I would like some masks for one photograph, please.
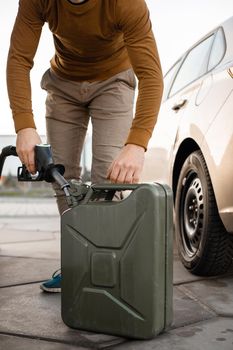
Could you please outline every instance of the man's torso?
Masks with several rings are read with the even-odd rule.
[[[78,80],[93,80],[106,78],[121,71],[130,67],[130,64],[122,33],[117,27],[117,22],[115,16],[115,0],[89,0],[79,4],[74,4],[67,0],[61,0],[57,1],[51,0],[39,0],[40,5],[38,15],[43,17],[43,19],[48,25],[53,35],[55,47],[55,55],[51,62],[52,68],[59,74],[69,79]]]

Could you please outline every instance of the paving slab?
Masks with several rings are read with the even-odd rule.
[[[0,287],[4,287],[9,286],[20,284],[31,283],[46,280],[51,278],[52,273],[60,267],[60,259],[54,260],[49,259],[47,260],[43,259],[39,259],[7,257],[0,257],[0,272],[1,276],[0,281]],[[1,296],[1,289],[0,294]]]
[[[96,333],[90,333],[71,330],[62,323],[60,312],[60,295],[48,294],[39,291],[38,284],[35,284],[1,289],[0,304],[0,333],[4,332],[27,335],[47,339],[55,339],[77,345],[80,342],[76,335],[81,335],[90,341],[100,343],[114,341],[122,342],[122,338],[112,337],[105,335],[100,335]],[[216,316],[198,304],[198,302],[191,299],[180,291],[175,286],[174,295],[174,319],[173,328],[181,327],[185,325],[208,319]]]
[[[233,350],[233,318],[216,318],[208,321],[203,322],[177,329],[172,330],[166,333],[161,334],[154,339],[149,341],[136,341],[126,342],[120,345],[111,347],[111,350],[140,350],[144,349],[149,350],[218,350]]]
[[[26,242],[5,244],[1,244],[0,247],[0,252],[1,256],[23,257],[34,258],[55,259],[59,259],[60,257],[60,240],[58,237],[57,239],[44,241]]]
[[[178,328],[184,326],[212,318],[217,316],[213,311],[202,305],[196,300],[190,297],[186,294],[178,287],[173,287],[173,308],[174,312],[173,321],[171,328]]]
[[[63,343],[51,342],[43,340],[37,339],[30,339],[22,337],[15,336],[9,335],[0,335],[0,347],[1,349],[12,350],[29,350],[27,349],[34,350],[86,350],[93,349],[93,347],[89,348],[90,347],[80,347],[69,345]]]
[[[175,257],[173,263],[173,283],[174,285],[178,285],[186,283],[189,283],[194,281],[203,280],[203,278],[192,274],[185,268],[179,259]]]
[[[16,243],[22,243],[26,242],[52,240],[56,239],[56,234],[59,234],[58,233],[43,231],[32,231],[5,229],[4,230],[0,230],[0,247],[1,249],[1,244]]]
[[[95,343],[95,347],[99,349],[121,343],[123,340],[122,338],[109,335],[84,332],[68,328],[62,321],[60,313],[60,294],[48,293],[44,293],[39,290],[38,284],[31,285],[27,285],[5,288],[0,289],[0,333],[16,334],[17,335],[35,337],[47,340],[52,340],[78,346],[90,347]]]
[[[49,217],[39,217],[35,218],[35,217],[28,216],[26,217],[0,217],[0,227],[1,231],[7,229],[9,230],[24,231],[49,232],[59,232],[60,230],[60,218],[59,216]]]
[[[57,211],[56,202],[54,198],[21,198],[23,197],[15,198],[8,198],[0,197],[0,217],[11,217],[34,216],[36,217],[41,216],[57,216],[58,212]]]
[[[214,279],[210,280],[206,280],[200,281],[186,285],[181,287],[183,291],[187,291],[192,294],[196,296],[201,302],[209,307],[213,310],[220,315],[229,316],[233,317],[233,275]]]

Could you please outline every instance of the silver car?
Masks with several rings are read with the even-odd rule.
[[[214,275],[224,273],[232,266],[233,256],[233,16],[204,37],[186,52],[172,67],[164,77],[165,86],[163,100],[160,112],[147,155],[143,180],[167,183],[172,187],[174,193],[176,237],[177,246],[180,257],[185,267],[193,273],[199,275]]]

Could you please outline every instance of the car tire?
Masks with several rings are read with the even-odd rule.
[[[228,271],[232,265],[233,257],[233,236],[226,231],[219,215],[213,190],[208,170],[202,153],[198,150],[189,155],[183,165],[179,176],[176,194],[175,207],[175,226],[177,249],[182,262],[187,269],[194,274],[204,276],[210,276],[222,274]]]

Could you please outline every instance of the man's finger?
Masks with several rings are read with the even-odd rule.
[[[125,183],[131,184],[133,181],[133,177],[134,173],[133,170],[128,170],[125,177],[124,182]]]
[[[110,179],[110,175],[112,171],[113,165],[114,164],[111,164],[107,171],[107,176],[106,174],[107,179]]]
[[[34,151],[33,151],[28,154],[27,165],[26,163],[27,168],[30,173],[35,174],[36,170],[35,167],[35,160]]]
[[[125,181],[125,179],[127,175],[127,169],[122,168],[121,167],[117,177],[115,181],[118,183],[124,183]]]
[[[135,171],[134,175],[133,173],[132,183],[139,183],[140,179],[140,176],[141,172],[142,171],[139,170]]]
[[[109,175],[109,178],[111,182],[116,183],[120,170],[120,167],[116,165],[114,165]]]

